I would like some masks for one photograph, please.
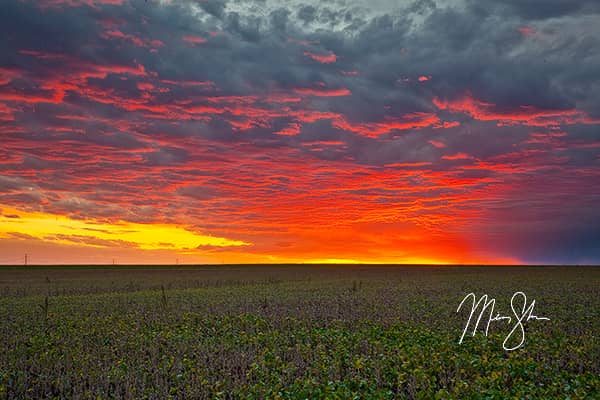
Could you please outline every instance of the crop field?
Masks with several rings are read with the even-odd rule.
[[[600,267],[445,267],[249,265],[245,266],[159,267],[0,267],[0,398],[15,399],[481,399],[529,398],[534,399],[600,399]],[[515,351],[505,351],[502,344],[515,322],[493,321],[486,337],[484,323],[473,337],[470,333],[459,343],[471,307],[456,311],[461,300],[471,292],[496,298],[496,312],[512,316],[510,301],[516,290],[526,293],[528,302],[535,300],[535,314],[550,319],[525,321],[525,342]]]

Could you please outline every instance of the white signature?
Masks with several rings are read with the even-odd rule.
[[[528,305],[525,293],[518,291],[512,295],[510,305],[516,322],[511,330],[503,342],[503,349],[507,351],[512,351],[521,347],[525,341],[525,331],[523,323],[532,320],[550,320],[546,317],[539,317],[533,314],[535,303],[535,299]],[[494,309],[496,300],[493,298],[489,299],[487,294],[483,295],[478,301],[474,293],[469,293],[464,298],[459,305],[456,312],[459,312],[466,301],[472,299],[470,314],[458,344],[462,344],[464,337],[468,330],[474,315],[479,312],[478,317],[473,327],[472,334],[474,337],[486,310],[489,310],[489,314],[485,328],[485,336],[487,336],[490,324],[494,321],[506,320],[510,324],[514,318],[510,316],[502,316],[498,311],[494,316]],[[507,344],[513,336],[520,339],[516,345],[509,347]],[[522,307],[518,307],[519,299],[522,299]]]

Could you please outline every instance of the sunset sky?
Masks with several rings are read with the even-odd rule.
[[[431,0],[403,1],[379,0],[247,0],[2,0],[0,12],[0,264],[22,264],[27,253],[30,263],[274,263],[297,262],[475,263],[600,263],[600,3],[596,0]]]

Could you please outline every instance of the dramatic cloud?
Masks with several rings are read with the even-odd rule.
[[[327,4],[315,1],[153,0],[27,0],[3,2],[0,14],[4,34],[0,47],[0,232],[1,263],[19,263],[24,252],[35,252],[46,262],[105,262],[117,257],[146,262],[304,262],[345,260],[349,262],[504,262],[595,263],[599,261],[600,147],[600,7],[596,1],[522,0],[373,1],[357,0]]]

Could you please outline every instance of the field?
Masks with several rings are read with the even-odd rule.
[[[158,399],[411,399],[600,398],[600,267],[451,267],[335,266],[274,266],[140,267],[0,268],[0,399],[100,399],[123,398]],[[496,310],[511,316],[510,299],[515,291],[525,291],[529,301],[536,299],[535,314],[551,320],[526,322],[524,346],[514,351],[504,351],[501,344],[513,325],[499,320],[492,323],[487,338],[481,331],[458,342],[468,316],[468,310],[455,311],[468,292],[497,298]]]

